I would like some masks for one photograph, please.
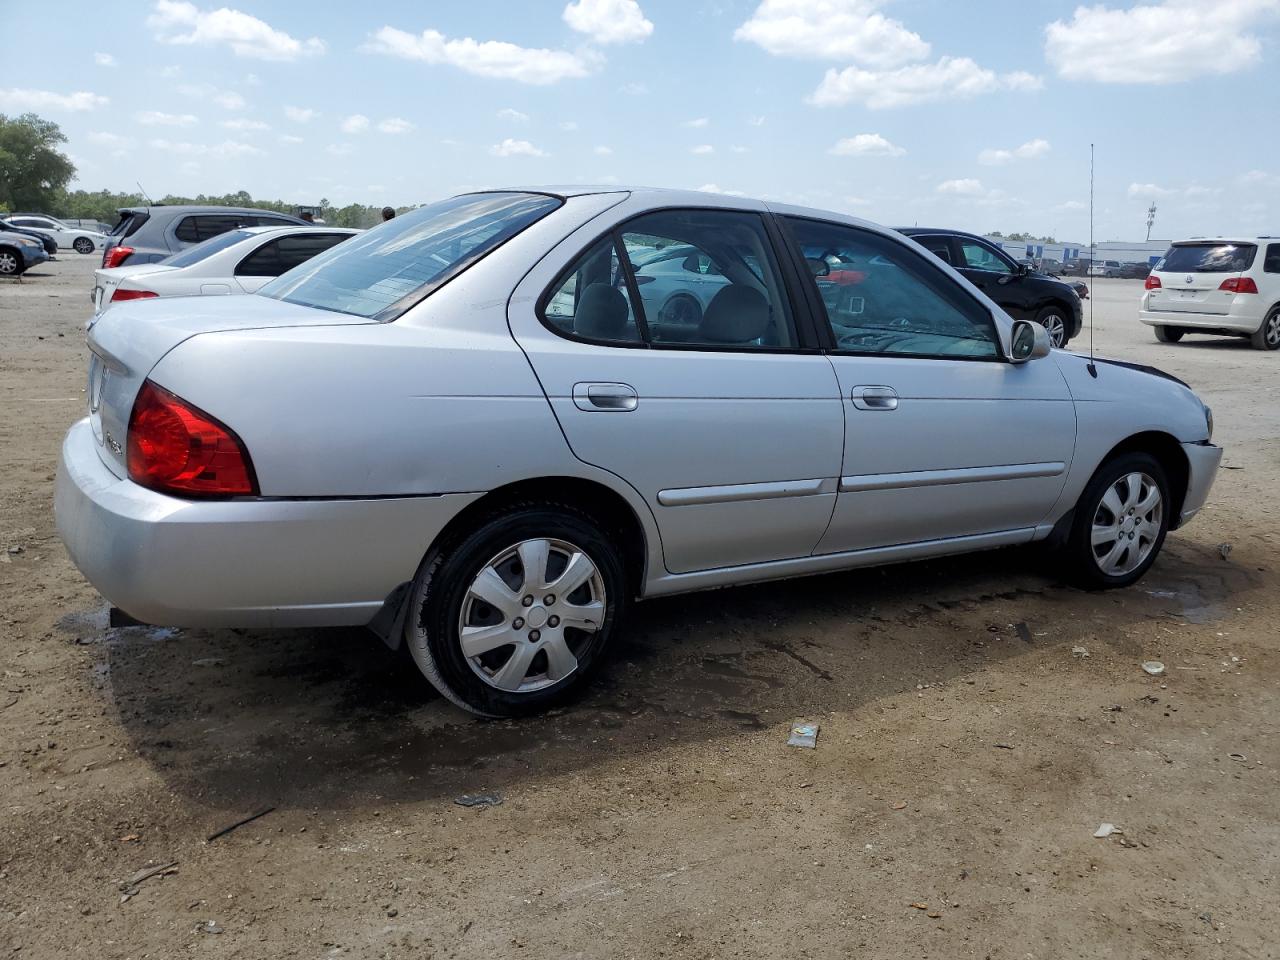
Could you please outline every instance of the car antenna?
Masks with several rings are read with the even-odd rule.
[[[139,188],[140,192],[146,201],[149,212],[150,207],[154,205],[149,196],[139,181],[134,181]]]
[[[1086,273],[1092,278],[1092,269],[1094,253],[1094,144],[1090,143],[1090,180],[1089,203],[1089,268]],[[1097,368],[1094,360],[1093,315],[1093,303],[1094,297],[1089,296],[1089,361],[1087,365],[1088,372],[1095,380],[1098,376]]]

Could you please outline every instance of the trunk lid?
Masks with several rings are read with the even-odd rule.
[[[91,294],[95,314],[99,314],[105,309],[111,306],[111,297],[122,281],[138,279],[148,274],[168,272],[174,268],[153,264],[128,265],[114,268],[100,268],[94,271],[94,287]]]
[[[1238,278],[1251,268],[1257,249],[1255,244],[1216,241],[1197,241],[1174,244],[1151,274],[1159,279],[1161,286],[1150,291],[1149,308],[1154,311],[1169,312],[1186,312],[1211,315],[1227,315],[1236,295],[1234,291],[1220,289],[1225,281]]]
[[[90,327],[87,340],[90,351],[87,390],[91,425],[103,462],[117,477],[127,477],[125,450],[127,427],[135,398],[143,382],[160,359],[184,341],[199,334],[235,330],[309,326],[328,326],[375,323],[362,317],[317,309],[259,296],[196,297],[125,302],[99,315]]]

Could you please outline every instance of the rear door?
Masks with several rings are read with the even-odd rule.
[[[1221,241],[1194,241],[1174,244],[1153,272],[1160,279],[1161,287],[1149,291],[1149,306],[1152,311],[1175,313],[1180,312],[1214,315],[1228,315],[1236,293],[1229,281],[1238,281],[1252,266],[1257,254],[1257,245],[1245,243],[1225,243]]]
[[[619,476],[643,496],[657,520],[666,569],[676,573],[810,556],[831,519],[843,442],[843,416],[834,372],[790,301],[799,279],[776,253],[771,225],[760,212],[719,209],[668,209],[626,218],[627,203],[609,213],[619,226],[590,224],[569,238],[529,275],[510,301],[511,329],[534,367],[575,456]],[[640,285],[636,262],[650,262],[655,250],[685,247],[663,279]],[[715,288],[703,306],[707,286]]]

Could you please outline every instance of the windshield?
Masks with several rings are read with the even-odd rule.
[[[468,194],[428,205],[399,216],[317,256],[264,286],[258,293],[284,301],[384,321],[392,320],[433,290],[559,206],[561,201],[544,195],[521,193]]]
[[[162,265],[179,268],[195,264],[254,235],[246,230],[232,230],[214,237],[160,261]]]
[[[1178,273],[1238,273],[1249,269],[1256,253],[1256,246],[1251,244],[1228,244],[1215,242],[1200,244],[1179,244],[1170,248],[1158,268],[1163,271]]]

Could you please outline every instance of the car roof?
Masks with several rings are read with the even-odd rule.
[[[1231,236],[1207,237],[1196,237],[1171,241],[1173,246],[1192,244],[1221,243],[1256,243],[1262,241],[1271,241],[1280,240],[1280,237],[1261,235],[1250,237]]]
[[[353,235],[363,231],[353,228],[347,228],[317,224],[285,224],[270,226],[255,226],[238,228],[240,232],[248,233],[256,235],[282,231],[297,233],[317,232],[324,233],[345,233]]]
[[[300,224],[306,222],[294,215],[260,208],[234,206],[202,205],[175,205],[153,204],[117,208],[117,213],[145,213],[153,215],[157,213],[187,214],[198,213],[221,214],[239,214],[243,213],[262,214],[290,218]]]
[[[943,235],[963,237],[978,240],[987,239],[980,235],[967,231],[945,228],[910,226],[912,227],[893,227],[896,231],[908,236]]]

